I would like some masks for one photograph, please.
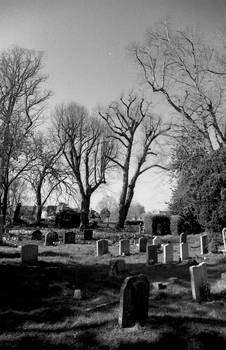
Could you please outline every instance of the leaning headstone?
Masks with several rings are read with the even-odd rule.
[[[75,233],[71,231],[67,231],[69,232],[64,232],[63,237],[63,243],[66,244],[75,244]]]
[[[223,242],[224,246],[224,250],[226,253],[226,228],[223,228],[222,233]]]
[[[158,249],[157,245],[147,245],[147,264],[153,264],[158,262]]]
[[[119,318],[118,322],[120,327],[124,328],[125,327],[130,327],[138,323],[144,323],[148,317],[148,312],[149,290],[149,281],[145,275],[135,275],[137,276],[127,277],[122,284],[120,295],[120,303]]]
[[[100,256],[105,254],[108,253],[108,240],[102,239],[100,241],[99,239],[96,243],[96,246],[97,256]]]
[[[92,240],[93,238],[93,230],[91,229],[84,229],[83,232],[84,236],[84,240]]]
[[[45,234],[45,240],[44,245],[47,246],[53,245],[55,242],[59,241],[58,234],[56,232],[52,231],[51,231]]]
[[[32,232],[32,235],[31,239],[34,240],[42,240],[42,232],[40,230],[36,230]]]
[[[199,302],[208,300],[209,296],[209,288],[208,284],[207,271],[206,264],[207,263],[203,262],[198,265],[189,267],[191,279],[191,284],[192,294],[193,300]]]
[[[33,263],[37,262],[38,258],[38,245],[34,244],[26,244],[21,247],[21,259],[22,263]]]
[[[201,235],[200,238],[201,254],[207,254],[208,252],[208,237],[205,233],[204,235]]]
[[[188,243],[180,243],[180,257],[181,261],[185,260],[189,258]]]
[[[147,240],[145,237],[140,237],[142,238],[139,238],[138,242],[138,246],[139,252],[146,252]]]
[[[187,234],[184,232],[180,234],[180,243],[187,243]]]
[[[124,272],[125,274],[126,269],[126,265],[124,260],[122,259],[115,259],[110,261],[110,266],[109,275],[112,277],[120,277]]]
[[[152,244],[155,245],[159,246],[160,244],[161,246],[161,240],[158,236],[154,236],[153,241],[152,239]]]
[[[119,255],[129,255],[130,253],[130,241],[127,239],[123,239],[119,241]]]
[[[166,264],[172,262],[173,262],[173,244],[169,243],[170,244],[164,244],[163,247],[163,263]]]

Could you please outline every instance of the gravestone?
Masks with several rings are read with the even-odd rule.
[[[122,259],[115,259],[110,261],[110,266],[109,275],[112,277],[118,277],[125,273],[126,269],[126,265],[124,260]]]
[[[130,253],[130,241],[127,239],[123,239],[119,241],[119,255],[129,255]]]
[[[189,258],[188,243],[180,243],[180,257],[181,261],[185,260]]]
[[[84,240],[92,240],[93,238],[93,230],[91,229],[85,229],[83,230],[84,236]]]
[[[152,242],[152,244],[157,246],[161,245],[161,240],[158,236],[154,236]]]
[[[45,238],[44,245],[47,246],[53,245],[53,243],[59,241],[58,234],[56,232],[52,231],[49,232],[45,234]]]
[[[102,239],[100,241],[99,239],[96,243],[96,246],[97,256],[100,256],[105,254],[108,253],[108,240]]]
[[[40,230],[36,230],[32,232],[32,235],[31,239],[34,240],[42,240],[42,232]]]
[[[65,232],[63,235],[63,243],[66,244],[75,244],[75,233],[71,231],[67,231],[69,232]]]
[[[34,244],[26,244],[21,247],[21,259],[22,263],[33,263],[37,262],[38,258],[38,245]]]
[[[167,244],[164,244],[163,247],[163,263],[166,264],[170,262],[173,262],[173,244],[169,244],[171,243]]]
[[[222,233],[223,242],[224,246],[224,250],[226,253],[226,228],[223,228]]]
[[[208,236],[205,234],[200,236],[200,240],[201,254],[207,254],[208,252]]]
[[[151,264],[159,262],[158,261],[158,249],[157,245],[147,245],[147,264]]]
[[[184,232],[180,234],[180,243],[187,243],[187,234]]]
[[[209,296],[209,291],[207,273],[207,269],[206,264],[207,263],[203,262],[198,265],[189,267],[191,279],[191,284],[192,294],[193,300],[199,302],[208,300]]]
[[[139,252],[146,252],[147,240],[145,237],[142,237],[138,239],[138,246]]]
[[[138,323],[143,324],[147,320],[148,316],[149,287],[149,281],[145,275],[135,275],[137,276],[127,277],[123,282],[120,293],[120,301],[119,318],[118,322],[120,327],[124,328],[125,327],[130,327],[134,325],[138,322]]]

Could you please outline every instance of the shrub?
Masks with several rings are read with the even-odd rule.
[[[178,215],[172,215],[170,218],[170,228],[171,234],[177,236],[175,235],[179,235],[186,230],[183,229],[185,229],[184,224],[184,220],[182,216]]]
[[[152,218],[152,234],[155,235],[167,235],[171,234],[170,229],[170,217],[166,215],[161,215],[157,214],[159,215],[153,215]]]

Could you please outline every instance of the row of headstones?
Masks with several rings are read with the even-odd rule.
[[[44,234],[44,245],[53,245],[54,243],[59,241],[59,237],[57,233],[58,232],[51,231]],[[63,243],[66,244],[75,244],[76,242],[76,233],[71,231],[72,232],[64,232],[63,237]],[[92,240],[93,238],[93,230],[89,229],[84,229],[83,232],[84,236],[84,240]],[[38,230],[37,230],[32,233],[32,240],[42,240],[42,232]]]
[[[161,241],[159,237],[153,237],[152,245],[148,245],[147,238],[141,237],[138,241],[138,248],[139,252],[147,252],[147,261],[149,264],[152,260],[156,264],[158,261],[158,248],[161,244]],[[173,244],[171,243],[161,245],[163,248],[163,259],[164,263],[173,262]],[[108,253],[108,240],[104,239],[96,241],[96,247],[97,257]],[[130,243],[129,239],[123,239],[119,241],[119,255],[130,255]],[[180,242],[180,259],[185,260],[189,258],[189,251],[187,242]],[[200,235],[201,254],[204,254],[208,252],[208,242],[207,235]]]
[[[136,276],[128,277],[125,279],[122,285],[120,295],[120,300],[119,317],[118,321],[120,327],[128,327],[132,326],[137,323],[143,324],[148,317],[149,293],[149,282],[146,276],[141,274]],[[206,263],[203,262],[196,266],[192,266],[189,268],[190,272],[191,281],[192,299],[198,302],[205,301],[209,300],[209,287],[208,283]]]

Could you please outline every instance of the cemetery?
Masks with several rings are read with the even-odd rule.
[[[34,341],[42,349],[54,349],[65,343],[68,349],[73,348],[72,344],[76,338],[81,349],[118,349],[122,347],[134,349],[151,346],[157,349],[164,347],[168,349],[186,349],[186,337],[192,337],[195,343],[203,342],[208,350],[208,342],[217,337],[223,350],[225,343],[222,336],[226,331],[226,280],[225,275],[226,257],[224,253],[225,238],[222,232],[218,254],[211,253],[206,245],[204,253],[202,241],[203,234],[187,235],[186,243],[181,243],[181,236],[161,236],[161,246],[155,245],[156,237],[144,234],[141,238],[138,230],[135,239],[133,234],[125,233],[123,239],[113,233],[94,230],[90,240],[75,230],[62,230],[46,231],[41,228],[42,238],[31,230],[24,231],[22,239],[5,239],[5,244],[0,247],[1,299],[0,320],[2,332],[0,342],[9,348],[12,341],[20,349],[27,347]],[[127,254],[122,254],[125,247]],[[146,250],[143,246],[146,241]]]

